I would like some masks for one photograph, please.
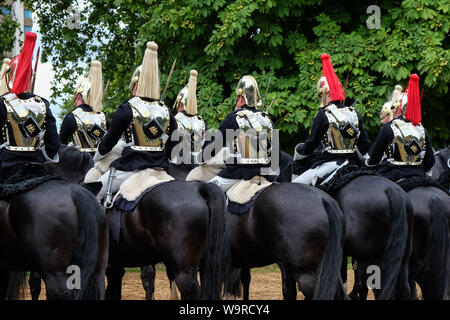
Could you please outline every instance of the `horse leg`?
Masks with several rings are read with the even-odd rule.
[[[297,286],[295,276],[291,271],[287,270],[286,266],[280,263],[279,265],[282,276],[282,281],[283,299],[286,300],[296,300],[297,298]]]
[[[343,256],[343,260],[342,261],[340,273],[341,273],[341,280],[342,278],[344,288],[347,293],[347,283],[348,279],[347,272],[347,266],[348,262],[347,261],[347,257],[345,256]]]
[[[42,278],[44,282],[46,290],[46,294],[47,300],[71,300],[75,298],[75,291],[69,288],[67,280],[67,272],[49,272],[42,274]]]
[[[179,300],[177,288],[174,277],[170,271],[170,269],[166,268],[166,274],[169,280],[170,284],[170,292],[171,300]],[[200,277],[202,277],[202,272],[200,272]]]
[[[355,286],[359,296],[359,300],[363,301],[367,300],[369,289],[367,284],[368,282],[369,276],[367,273],[368,264],[364,264],[360,263],[362,264],[356,264],[355,275]],[[356,283],[356,279],[358,279],[357,281]]]
[[[39,300],[39,298],[41,291],[41,279],[40,275],[36,272],[30,272],[29,281],[30,292],[32,297],[32,300]]]
[[[154,300],[155,278],[156,273],[155,269],[155,265],[147,265],[149,266],[145,266],[141,267],[141,279],[146,295],[146,300]]]
[[[360,269],[358,268],[356,260],[355,261],[352,257],[352,267],[354,275],[354,284],[352,290],[349,295],[349,297],[353,300],[360,300],[361,284],[359,273]]]
[[[243,300],[249,301],[249,290],[251,279],[251,274],[250,269],[241,269],[241,280],[243,288]]]
[[[315,271],[313,272],[297,274],[296,278],[297,278],[298,287],[305,297],[305,300],[312,300],[314,296],[315,287],[316,281],[316,273]]]
[[[109,300],[121,300],[121,289],[122,279],[125,273],[125,269],[121,267],[118,267],[109,265],[106,271],[107,282],[108,282],[106,290],[106,299]]]
[[[181,299],[186,300],[197,300],[201,298],[201,290],[197,278],[197,268],[192,268],[192,270],[186,271],[181,271],[174,274],[176,284],[181,294]]]

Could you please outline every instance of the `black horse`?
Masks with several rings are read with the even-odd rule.
[[[122,213],[113,208],[107,211],[108,225],[112,225],[115,214],[120,214],[120,238],[118,242],[111,239],[109,254],[109,266],[106,274],[108,281],[106,292],[106,299],[121,299],[121,283],[124,272],[124,267],[140,267],[163,262],[168,270],[173,276],[183,299],[219,299],[224,273],[223,269],[229,264],[227,244],[228,246],[225,219],[225,198],[222,191],[215,185],[195,182],[177,181],[171,181],[154,188],[143,197],[133,211]],[[78,159],[78,163],[73,159],[67,162],[60,161],[57,167],[62,176],[75,176],[80,172],[86,172],[90,164],[82,161],[78,154],[74,159]],[[66,147],[60,153],[62,157],[69,159],[73,157],[64,157],[65,153],[80,153],[74,148]],[[197,279],[197,270],[201,268],[201,289]],[[80,170],[80,163],[85,163],[86,170]]]
[[[377,299],[391,299],[395,297],[409,300],[410,294],[408,279],[408,268],[411,251],[413,217],[412,212],[412,206],[406,193],[395,183],[382,177],[371,175],[359,175],[332,194],[340,206],[345,217],[346,227],[344,253],[344,257],[350,256],[357,261],[363,271],[363,281],[368,279],[367,267],[374,265],[380,267],[381,281],[381,288],[374,291]],[[345,258],[341,272],[345,282],[347,275],[347,262]],[[310,160],[306,159],[301,167],[308,168],[314,156]],[[295,164],[294,174],[300,174]]]
[[[38,273],[43,280],[46,287],[47,299],[103,299],[105,295],[105,284],[104,279],[108,256],[108,230],[104,211],[90,192],[75,184],[60,180],[50,180],[28,191],[17,194],[8,201],[0,200],[0,253],[2,257],[0,261],[0,298],[4,299],[13,296],[21,282],[11,281],[11,279],[22,279],[9,271],[22,272],[31,270]],[[67,268],[72,265],[79,267],[81,279],[79,290],[74,290],[67,285],[68,277],[73,271]]]
[[[229,295],[238,295],[239,275],[250,275],[249,269],[276,263],[281,266],[283,273],[283,294],[285,299],[295,299],[297,292],[297,284],[307,299],[343,299],[347,298],[339,272],[342,261],[342,253],[343,237],[345,226],[343,215],[337,204],[331,197],[321,190],[304,185],[288,183],[272,184],[263,191],[248,212],[242,215],[229,214],[227,221],[229,231],[232,256],[232,264],[235,269],[234,274],[229,276],[230,281],[225,284],[225,293]]]
[[[422,295],[424,299],[440,300],[445,298],[449,298],[450,282],[450,253],[449,249],[450,211],[450,197],[442,190],[436,187],[430,186],[419,186],[408,190],[407,194],[412,204],[414,220],[413,225],[413,239],[409,273],[409,281],[413,300],[417,298],[416,281],[422,289]],[[450,149],[446,148],[440,150],[435,154],[436,162],[432,170],[432,178],[438,178],[446,170],[447,162],[450,157]],[[366,299],[368,291],[366,286],[361,282],[361,268],[355,268],[355,285],[349,296],[359,299]]]
[[[421,186],[410,189],[407,193],[412,203],[414,219],[412,252],[410,262],[409,277],[409,281],[413,299],[417,299],[416,282],[418,283],[422,291],[422,298],[428,300],[440,300],[449,298],[450,264],[449,232],[450,228],[450,197],[442,190],[436,187],[430,186]],[[356,281],[351,295],[360,299],[366,299],[367,295],[367,287],[363,285],[358,281]],[[361,270],[356,268],[355,273],[356,277],[361,276]]]
[[[240,272],[250,275],[250,268],[276,263],[280,264],[289,273],[289,277],[284,277],[283,281],[292,281],[301,287],[307,299],[330,299],[346,297],[339,274],[339,270],[342,257],[342,233],[344,228],[342,214],[334,200],[321,191],[307,186],[281,183],[273,185],[264,190],[249,211],[242,215],[227,214],[227,223],[230,234],[230,243],[232,251],[232,262],[235,269],[230,273],[225,284],[225,295],[229,296],[238,295],[238,284]],[[292,157],[282,151],[279,181],[290,180],[292,172]],[[142,274],[147,299],[151,298],[154,288],[154,269],[150,266]],[[191,168],[187,166],[170,166],[169,173],[178,172],[177,178],[185,178]],[[168,276],[170,281],[172,277],[169,271]]]

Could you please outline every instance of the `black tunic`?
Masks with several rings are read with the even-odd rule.
[[[76,109],[79,108],[86,112],[93,112],[93,111],[92,107],[86,104],[82,104],[70,111],[64,118],[61,125],[60,130],[60,139],[62,144],[68,144],[76,130],[77,128],[77,123],[75,117],[72,112]],[[110,125],[109,119],[105,116],[107,129],[109,129],[109,125]]]
[[[172,132],[177,129],[177,123],[175,118],[169,110],[170,120],[168,132],[169,138],[166,142],[164,151],[139,151],[131,149],[129,146],[124,148],[122,152],[122,156],[111,163],[111,167],[115,168],[122,171],[128,171],[143,170],[149,168],[159,167],[165,169],[167,172],[169,165],[168,158],[170,158],[172,150],[178,141],[172,141],[170,137]],[[124,134],[131,123],[133,118],[133,113],[128,101],[122,103],[114,113],[109,129],[99,143],[98,148],[100,155],[106,155],[117,143],[123,134]],[[146,101],[152,102],[154,100],[146,98],[140,98]]]
[[[305,141],[304,145],[296,151],[303,155],[310,155],[320,145],[322,140],[326,134],[329,127],[329,122],[325,112],[325,107],[319,109],[314,119],[310,135]],[[339,165],[348,160],[350,164],[359,165],[359,160],[356,152],[352,154],[336,154],[325,151],[320,154],[319,160],[314,162],[311,168],[314,168],[324,163],[334,161]],[[368,152],[370,144],[370,140],[358,113],[358,123],[360,134],[355,143],[358,148],[359,152],[363,155]],[[329,104],[334,104],[339,108],[343,108],[347,107],[338,101],[334,101]]]
[[[242,179],[247,180],[251,179],[256,176],[261,174],[261,168],[266,167],[270,167],[270,164],[266,165],[258,164],[237,164],[236,161],[232,164],[227,164],[226,168],[219,172],[218,176],[225,178],[232,179]],[[230,112],[221,124],[219,128],[223,138],[223,144],[224,148],[227,145],[226,140],[226,130],[229,129],[238,130],[239,126],[236,120],[236,113],[242,110],[249,110],[255,113],[262,112],[262,111],[255,108],[245,105],[237,110]],[[277,176],[265,176],[269,180],[275,180]],[[205,143],[205,147],[214,141],[214,138],[212,141]],[[275,131],[276,127],[272,121],[272,127]],[[279,151],[279,159],[281,159],[281,148]],[[272,141],[272,145],[274,145],[276,141]]]
[[[392,121],[382,126],[375,142],[368,161],[367,162],[368,166],[374,166],[378,165],[377,172],[390,180],[397,181],[402,178],[406,178],[416,176],[424,176],[426,171],[430,170],[434,166],[435,160],[430,138],[425,128],[425,140],[426,146],[425,155],[422,164],[414,166],[406,165],[395,165],[389,162],[385,159],[382,161],[383,156],[388,150],[389,145],[391,144],[394,138],[394,134],[391,125]],[[402,116],[397,118],[409,122],[409,121]],[[394,154],[394,158],[399,158],[398,154]]]
[[[42,163],[46,161],[46,160],[41,150],[35,151],[9,151],[4,148],[0,150],[0,170],[11,167],[18,164],[22,164],[31,162]],[[60,145],[60,141],[56,126],[56,121],[51,112],[49,102],[41,97],[46,106],[46,122],[44,140],[45,151],[49,158],[53,159],[59,150]],[[7,110],[3,98],[0,96],[0,128],[2,128],[7,118]],[[38,95],[30,93],[22,93],[17,95],[21,99],[28,99]],[[0,144],[3,144],[2,138],[0,134]]]

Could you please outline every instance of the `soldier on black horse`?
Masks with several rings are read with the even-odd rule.
[[[224,192],[228,191],[234,184],[241,180],[250,180],[257,175],[267,178],[268,181],[274,181],[277,177],[279,173],[279,166],[274,170],[271,169],[271,158],[275,159],[278,164],[280,156],[278,144],[276,150],[276,154],[272,154],[272,146],[271,141],[276,128],[274,124],[266,113],[258,109],[262,104],[257,83],[254,77],[247,75],[239,80],[236,90],[236,108],[233,112],[229,113],[220,126],[218,132],[222,139],[223,154],[216,155],[214,149],[209,156],[205,153],[210,143],[218,143],[214,138],[206,144],[201,155],[206,165],[211,156],[223,157],[221,163],[227,165],[208,181],[214,183],[221,187]],[[208,177],[202,177],[204,180]]]
[[[318,94],[322,107],[315,117],[310,136],[304,144],[300,144],[296,147],[294,169],[294,182],[316,185],[325,190],[337,200],[345,216],[346,225],[344,255],[353,257],[365,272],[364,266],[379,265],[381,272],[381,289],[374,292],[378,299],[391,299],[395,297],[409,299],[408,274],[408,266],[411,247],[411,230],[407,227],[412,225],[411,205],[405,192],[393,182],[375,175],[372,171],[359,168],[359,158],[368,151],[370,142],[357,111],[340,103],[344,98],[342,88],[331,64],[329,54],[322,54],[323,77],[319,79]],[[347,279],[346,263],[342,264],[342,278]],[[322,139],[324,150],[315,151]]]
[[[96,164],[105,161],[102,166],[110,169],[97,180],[102,183],[102,188],[97,196],[98,200],[105,200],[112,241],[110,248],[107,297],[120,300],[121,284],[125,266],[144,266],[162,262],[173,276],[183,299],[213,298],[217,300],[220,296],[220,288],[228,250],[224,249],[227,245],[224,218],[224,207],[225,201],[220,189],[211,184],[206,184],[195,182],[175,181],[167,172],[173,148],[179,141],[171,136],[177,129],[177,121],[169,109],[160,99],[160,86],[156,43],[148,41],[142,65],[135,70],[130,87],[134,96],[120,105],[113,115],[109,129],[97,145],[95,157]],[[197,271],[200,266],[202,281],[201,289],[197,280]],[[121,136],[125,135],[126,144],[118,147]],[[173,194],[183,194],[182,198],[173,199]],[[112,157],[116,149],[122,149]],[[120,201],[125,207],[118,205]]]
[[[396,86],[391,99],[383,105],[380,117],[384,124],[381,128],[370,157],[366,162],[367,166],[376,168],[378,174],[396,182],[407,192],[412,204],[414,216],[413,240],[409,280],[413,298],[417,299],[415,281],[419,282],[424,299],[441,299],[448,298],[450,286],[449,256],[450,198],[446,189],[430,178],[435,159],[430,139],[426,130],[421,123],[421,99],[419,95],[419,77],[412,73],[407,91],[402,93],[402,86]],[[364,300],[367,294],[367,289],[363,286],[353,291]]]
[[[186,180],[187,174],[199,164],[197,157],[204,145],[206,138],[207,125],[203,118],[198,114],[197,97],[196,91],[197,89],[197,80],[198,72],[195,70],[191,70],[188,84],[179,92],[174,103],[173,109],[178,111],[175,117],[178,124],[178,131],[180,135],[180,143],[175,147],[173,156],[170,162],[169,169],[169,173],[175,178],[181,180]]]
[[[317,86],[318,95],[320,102],[320,107],[314,119],[310,136],[306,139],[304,144],[296,145],[294,160],[301,160],[311,155],[322,142],[324,148],[317,160],[312,164],[311,168],[295,178],[292,182],[308,184],[314,186],[319,178],[321,179],[348,164],[359,166],[359,161],[357,150],[361,155],[365,155],[369,151],[370,141],[359,114],[353,107],[346,106],[342,103],[345,98],[339,82],[335,74],[328,54],[323,54],[321,58],[323,62],[323,75],[319,80]]]
[[[431,141],[427,132],[421,123],[421,119],[420,100],[418,88],[419,77],[415,73],[411,77],[408,94],[404,93],[398,98],[397,106],[392,112],[400,112],[392,120],[383,125],[376,140],[369,159],[367,159],[366,164],[369,168],[377,166],[377,172],[388,179],[395,181],[406,178],[416,176],[424,177],[425,173],[431,169],[435,162]],[[383,160],[383,156],[386,154],[387,155]]]
[[[229,211],[226,220],[230,235],[229,244],[231,248],[231,262],[236,269],[229,273],[229,278],[224,287],[226,296],[237,294],[239,275],[241,267],[249,282],[250,272],[245,272],[251,268],[277,263],[287,270],[282,282],[300,286],[307,299],[344,299],[345,295],[339,273],[342,256],[343,217],[337,203],[322,191],[305,185],[286,183],[273,183],[279,172],[279,147],[278,134],[273,123],[267,114],[258,109],[262,106],[256,79],[251,76],[245,76],[237,83],[236,94],[236,110],[230,113],[221,124],[217,134],[204,148],[201,154],[204,163],[190,173],[187,178],[214,182],[227,194]],[[294,299],[297,292],[290,291],[285,294],[285,299]],[[248,298],[248,289],[245,294]]]
[[[107,227],[104,212],[91,193],[77,185],[69,183],[49,174],[42,164],[46,161],[59,162],[58,150],[60,143],[55,120],[51,112],[49,102],[33,93],[34,80],[32,81],[32,57],[37,35],[28,31],[25,37],[25,42],[21,54],[12,61],[10,71],[1,75],[11,91],[0,96],[0,125],[2,132],[0,139],[0,231],[0,256],[0,298],[10,297],[11,292],[20,283],[14,283],[14,288],[6,287],[12,272],[21,271],[37,271],[45,282],[48,299],[84,299],[88,298],[99,299],[104,298],[104,279],[108,249]],[[70,265],[78,267],[81,273],[81,286],[73,289],[67,285],[68,269]]]
[[[94,155],[97,144],[106,132],[109,127],[109,121],[104,112],[102,112],[104,95],[103,88],[102,67],[101,62],[95,60],[91,62],[90,74],[88,78],[84,78],[79,79],[75,92],[74,100],[75,108],[64,117],[60,130],[60,139],[62,144],[68,145],[70,140],[82,152],[88,152]]]

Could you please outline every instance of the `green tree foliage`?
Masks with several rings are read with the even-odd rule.
[[[65,112],[70,108],[74,83],[80,73],[86,73],[86,64],[93,58],[103,61],[105,78],[111,81],[106,100],[106,111],[110,113],[129,96],[128,84],[134,68],[141,62],[146,42],[152,40],[157,41],[163,85],[174,59],[178,60],[166,101],[170,106],[178,92],[187,83],[190,68],[199,70],[198,89],[199,112],[207,119],[209,127],[217,127],[227,114],[233,110],[235,98],[234,90],[239,78],[246,74],[253,74],[259,82],[260,92],[264,97],[269,76],[271,83],[266,105],[276,96],[276,100],[269,113],[280,130],[283,147],[291,152],[295,144],[307,137],[318,106],[316,85],[321,73],[320,53],[326,52],[330,54],[336,73],[344,86],[348,79],[346,104],[350,104],[358,98],[360,102],[355,106],[362,116],[370,135],[374,140],[380,126],[378,112],[397,83],[406,88],[411,73],[418,73],[423,90],[422,117],[436,147],[448,144],[450,132],[447,124],[450,114],[447,100],[449,87],[450,73],[448,40],[450,0],[361,1],[353,0],[340,3],[318,0],[171,0],[165,1],[89,0],[81,15],[81,29],[68,29],[66,22],[70,15],[66,9],[76,2],[66,1],[37,0],[32,5],[40,20],[40,28],[43,35],[44,59],[51,59],[56,71],[54,98],[66,95]],[[381,9],[381,29],[368,29],[366,7],[376,3]]]
[[[15,35],[16,30],[19,26],[18,22],[12,19],[11,12],[11,4],[7,4],[7,1],[0,1],[0,35],[1,33],[0,42],[0,51],[2,55],[6,52],[10,51],[14,47]]]

